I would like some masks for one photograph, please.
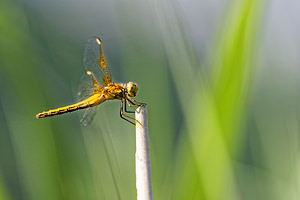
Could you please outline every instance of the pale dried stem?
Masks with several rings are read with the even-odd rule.
[[[137,109],[135,113],[136,115],[136,119],[140,123],[136,123],[136,177],[137,199],[138,200],[152,200],[153,198],[152,189],[151,168],[150,159],[149,136],[148,127],[147,110],[147,106],[143,105]]]

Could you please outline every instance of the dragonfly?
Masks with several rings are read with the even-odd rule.
[[[88,41],[85,46],[83,63],[86,72],[83,76],[81,82],[79,86],[78,98],[78,102],[74,104],[42,112],[36,115],[36,118],[43,118],[62,114],[75,111],[77,110],[86,109],[80,122],[85,126],[89,125],[96,113],[99,107],[99,105],[108,100],[121,100],[120,111],[120,117],[134,125],[136,124],[137,120],[134,118],[124,113],[135,113],[127,109],[127,105],[130,107],[144,105],[146,104],[133,99],[132,97],[135,97],[138,91],[138,85],[132,82],[124,83],[117,84],[112,82],[111,74],[105,60],[102,42],[98,37],[91,37]]]

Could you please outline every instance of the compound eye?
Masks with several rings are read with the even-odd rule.
[[[131,97],[135,97],[138,90],[138,86],[134,83],[133,82],[129,82],[127,87],[128,95]]]

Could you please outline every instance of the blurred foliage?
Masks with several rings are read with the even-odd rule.
[[[299,65],[299,58],[290,56],[295,52],[282,45],[283,52],[273,54],[266,41],[270,41],[267,19],[269,2],[255,0],[233,1],[218,4],[218,11],[211,7],[213,1],[172,1],[168,0],[134,1],[109,1],[97,2],[65,1],[53,2],[29,0],[23,1],[1,0],[0,5],[0,194],[0,199],[136,199],[134,159],[135,145],[134,127],[119,117],[119,101],[102,104],[91,127],[82,127],[79,121],[82,111],[46,119],[37,120],[34,116],[41,111],[73,103],[80,77],[84,73],[82,59],[84,44],[90,36],[97,35],[103,40],[105,55],[112,72],[113,82],[135,81],[140,86],[136,100],[148,103],[150,142],[154,199],[205,199],[209,200],[232,199],[298,199],[299,168],[297,159],[299,148],[299,96],[300,83],[292,68],[287,67]],[[190,4],[202,11],[196,13],[184,11]],[[202,31],[198,38],[192,38],[199,26]],[[210,14],[203,18],[196,18],[205,11]],[[211,15],[220,17],[216,21],[212,21]],[[291,60],[279,59],[288,55]],[[196,27],[189,24],[194,20]],[[281,71],[281,65],[286,67]]]

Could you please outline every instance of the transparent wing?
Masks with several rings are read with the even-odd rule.
[[[96,88],[97,90],[97,92],[101,92],[102,87],[98,85],[98,84],[92,77],[87,74],[84,74],[81,78],[81,79],[78,90],[77,99],[78,101],[82,101],[88,98],[94,94]],[[81,120],[80,121],[84,126],[88,126],[91,122],[93,119],[95,115],[97,110],[98,110],[99,106],[93,106],[95,107],[90,107],[86,109]]]
[[[78,102],[86,99],[90,97],[93,93],[96,88],[94,85],[93,80],[86,74],[82,75],[82,76],[79,84],[77,96],[77,100]]]
[[[86,126],[90,125],[90,124],[94,117],[99,107],[100,106],[93,106],[95,107],[90,107],[85,111],[81,120],[79,121],[84,125],[82,126]]]
[[[107,86],[111,81],[111,75],[106,63],[104,55],[102,43],[100,39],[96,37],[91,37],[88,41],[85,46],[84,55],[84,61],[83,59],[84,66],[87,71],[92,71],[95,76],[98,82],[102,84],[103,86]]]

